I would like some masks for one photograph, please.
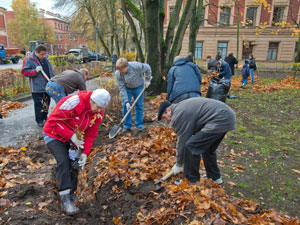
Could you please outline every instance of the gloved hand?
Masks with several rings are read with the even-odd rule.
[[[172,168],[174,175],[175,175],[179,173],[183,170],[183,167],[176,166],[178,165],[176,163]]]
[[[146,81],[145,84],[146,88],[148,88],[149,87],[151,82],[150,81]]]
[[[37,66],[36,69],[37,72],[39,72],[43,70],[42,67],[43,66]]]
[[[78,162],[80,168],[83,170],[87,160],[87,155],[84,153],[82,153]]]
[[[84,142],[85,141],[81,140],[78,139],[76,134],[74,133],[71,138],[71,140],[77,147],[78,148],[84,149],[83,148],[83,146]]]
[[[131,107],[129,103],[130,102],[125,102],[125,103],[127,110],[128,111],[129,111]]]

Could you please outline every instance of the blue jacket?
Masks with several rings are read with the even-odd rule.
[[[112,63],[116,63],[118,59],[118,56],[115,54],[114,53],[111,57]]]
[[[249,64],[247,63],[245,63],[242,68],[242,75],[243,79],[247,79],[250,74]]]
[[[41,93],[46,92],[45,87],[48,81],[44,77],[41,72],[37,72],[36,69],[37,66],[41,66],[40,62],[38,58],[35,54],[33,54],[26,57],[23,62],[21,73],[29,78],[30,89],[32,93]],[[48,67],[49,71],[46,71],[50,74],[47,74],[49,78],[52,78],[54,75],[51,64],[49,62],[46,58],[44,58],[44,62],[48,64]]]
[[[220,77],[218,78],[223,78],[223,77],[228,80],[230,80],[232,76],[232,72],[230,67],[228,63],[226,61],[222,61],[221,64],[220,71],[218,76]]]
[[[171,102],[177,97],[182,94],[190,92],[196,92],[200,94],[201,96],[201,91],[200,87],[202,78],[199,70],[196,64],[192,63],[188,58],[180,58],[174,62],[172,67],[171,68],[168,73],[168,84],[167,88],[168,96],[168,100]]]

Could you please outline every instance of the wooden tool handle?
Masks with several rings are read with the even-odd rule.
[[[165,181],[166,180],[173,175],[173,170],[171,170],[171,171],[167,173],[164,177],[161,178],[161,181]]]

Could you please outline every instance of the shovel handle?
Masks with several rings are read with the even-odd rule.
[[[166,175],[159,180],[164,181],[166,180],[173,175],[173,170],[172,170],[166,174]]]
[[[41,70],[42,74],[47,81],[49,81],[50,80],[46,74],[43,70]]]

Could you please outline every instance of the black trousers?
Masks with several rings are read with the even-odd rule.
[[[36,122],[39,123],[44,122],[42,121],[47,120],[47,116],[49,108],[50,102],[50,96],[45,92],[41,93],[32,93],[32,97],[34,102],[34,106]]]
[[[77,187],[78,179],[78,169],[75,169],[71,167],[71,160],[69,159],[68,148],[69,150],[69,145],[57,140],[53,140],[48,143],[47,146],[52,154],[53,154],[55,158],[57,163],[56,170],[56,177],[58,185],[58,191],[63,191],[69,189],[71,189],[72,192],[76,191]]]
[[[207,175],[208,178],[212,178],[214,180],[219,179],[221,175],[217,163],[217,157],[216,152],[217,148],[223,139],[226,133],[207,133],[200,131],[189,138],[185,145],[184,154],[184,168],[183,177],[188,179],[191,182],[196,182],[200,180],[200,174],[199,172],[201,156],[202,155]]]

